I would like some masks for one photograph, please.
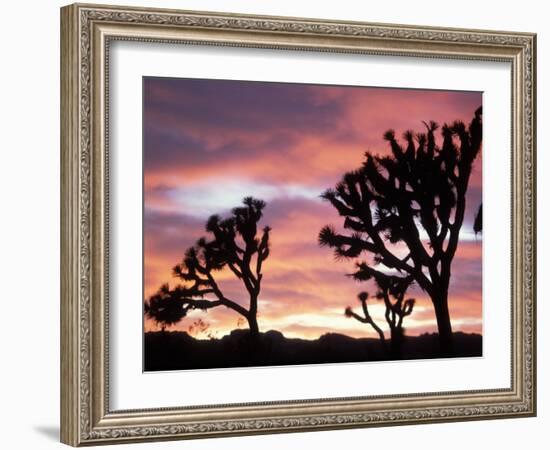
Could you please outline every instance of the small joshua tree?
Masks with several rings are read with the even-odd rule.
[[[404,331],[403,322],[404,318],[412,313],[415,302],[413,298],[405,299],[405,294],[412,281],[411,277],[401,277],[390,275],[386,275],[373,270],[363,262],[357,265],[358,271],[352,275],[355,279],[363,281],[369,280],[373,278],[378,289],[375,295],[376,299],[383,300],[385,307],[385,319],[390,330],[390,352],[393,357],[400,357],[403,343]],[[365,292],[358,293],[358,299],[361,304],[363,315],[357,314],[348,306],[345,310],[345,316],[354,318],[359,321],[370,325],[377,333],[384,348],[387,350],[387,345],[384,333],[371,316],[368,309],[369,294]]]
[[[206,231],[212,235],[212,239],[202,238],[192,247],[187,250],[182,262],[173,268],[174,275],[184,282],[170,290],[169,285],[163,285],[149,300],[145,306],[145,314],[163,326],[174,324],[186,316],[189,311],[196,309],[206,310],[222,306],[231,309],[241,315],[248,323],[251,337],[256,337],[260,334],[257,320],[259,295],[263,276],[262,267],[269,254],[269,240],[270,228],[265,226],[258,237],[258,225],[266,205],[262,200],[246,197],[243,201],[243,206],[233,208],[230,218],[222,219],[216,215],[211,216],[206,223]],[[216,272],[228,268],[244,285],[249,299],[247,307],[243,306],[224,295],[216,280]]]

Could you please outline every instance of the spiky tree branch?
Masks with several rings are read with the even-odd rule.
[[[482,212],[483,214],[482,204],[480,204],[477,212],[475,216],[473,227],[474,232],[477,236],[477,234],[482,232],[483,225]]]
[[[351,317],[362,323],[368,324],[374,329],[383,345],[385,348],[386,342],[384,333],[380,327],[376,323],[373,319],[368,310],[367,299],[368,301],[369,295],[367,292],[362,292],[358,294],[358,299],[361,303],[363,315],[358,314],[354,312],[352,308],[349,306],[345,309],[345,313],[346,317]]]

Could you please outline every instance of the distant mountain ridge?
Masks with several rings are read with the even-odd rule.
[[[206,340],[196,339],[185,332],[149,332],[144,334],[144,371],[178,370],[241,367],[294,365],[375,361],[441,358],[437,333],[405,337],[402,354],[400,358],[391,358],[377,338],[356,338],[336,333],[327,333],[315,340],[285,337],[280,331],[272,330],[260,334],[259,340],[250,340],[248,330],[236,329],[221,338]],[[478,334],[471,334],[456,332],[454,336],[456,344],[455,357],[482,357],[482,336]]]

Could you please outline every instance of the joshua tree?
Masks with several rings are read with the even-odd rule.
[[[372,269],[364,263],[357,264],[358,271],[351,275],[358,280],[365,281],[373,278],[378,289],[375,295],[376,299],[384,301],[385,309],[385,318],[390,330],[390,351],[393,357],[397,357],[401,356],[401,350],[403,342],[404,333],[403,322],[404,318],[412,313],[415,302],[415,299],[410,298],[405,300],[405,294],[412,281],[412,277],[401,277],[383,274]],[[376,323],[368,311],[368,306],[369,294],[365,292],[358,293],[358,299],[361,304],[363,315],[357,314],[348,306],[345,310],[346,317],[352,317],[359,321],[370,325],[377,333],[385,349],[387,350],[386,340],[383,331]]]
[[[173,268],[173,274],[184,282],[171,290],[168,285],[162,285],[158,292],[150,298],[145,307],[145,314],[163,326],[176,323],[187,315],[188,311],[196,309],[206,310],[221,306],[231,309],[241,315],[248,323],[251,336],[256,337],[260,334],[257,320],[258,304],[262,278],[262,265],[269,255],[269,241],[270,227],[264,227],[259,238],[257,227],[266,204],[261,200],[248,197],[243,200],[243,206],[234,208],[230,217],[222,220],[218,215],[211,216],[206,223],[206,231],[213,235],[211,241],[204,237],[198,240],[195,245],[187,250],[182,262]],[[226,267],[243,283],[249,297],[248,308],[225,296],[217,283],[215,273]]]
[[[442,127],[442,147],[436,144],[435,133],[439,126],[434,122],[424,123],[427,132],[415,134],[409,130],[403,134],[404,144],[399,143],[392,129],[383,134],[390,145],[392,156],[376,156],[366,151],[364,164],[359,169],[346,173],[336,187],[325,192],[322,197],[331,203],[344,219],[344,233],[339,233],[331,226],[324,227],[319,234],[320,244],[332,247],[338,257],[357,258],[364,252],[373,256],[370,268],[377,271],[390,269],[402,276],[410,276],[431,298],[436,315],[441,352],[446,355],[453,355],[453,336],[448,304],[448,291],[451,274],[451,266],[459,241],[459,233],[463,222],[466,205],[466,195],[473,163],[480,149],[482,141],[482,111],[480,106],[468,127],[460,121]]]

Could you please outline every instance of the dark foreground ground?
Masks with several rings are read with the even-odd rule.
[[[279,332],[273,331],[262,333],[259,342],[252,344],[246,330],[234,330],[229,334],[220,339],[206,340],[197,340],[183,332],[154,332],[144,333],[144,370],[149,371],[264,366],[375,361],[397,359],[401,360],[412,359],[431,359],[440,357],[437,333],[411,337],[406,337],[400,357],[392,357],[384,352],[379,340],[368,338],[355,339],[341,334],[326,334],[315,340],[309,340],[286,338]],[[482,336],[457,332],[455,336],[455,357],[475,357],[482,356]]]

